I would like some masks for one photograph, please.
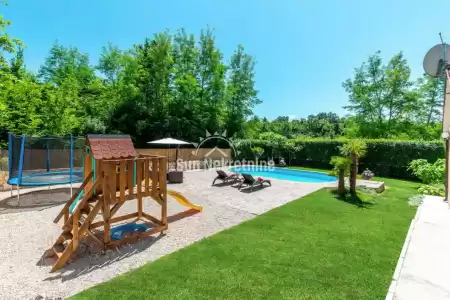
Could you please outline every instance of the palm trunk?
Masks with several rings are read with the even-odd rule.
[[[350,192],[352,196],[356,196],[356,182],[357,172],[357,168],[358,162],[357,164],[357,159],[353,154],[352,157],[352,161],[350,171]]]
[[[338,192],[338,195],[341,196],[345,196],[345,169],[340,169],[339,172]]]

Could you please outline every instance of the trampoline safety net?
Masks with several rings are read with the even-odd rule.
[[[82,181],[83,163],[83,156],[84,138],[80,137],[64,137],[50,136],[34,137],[22,135],[23,136],[10,134],[9,139],[9,183],[27,186],[49,185],[80,182]]]

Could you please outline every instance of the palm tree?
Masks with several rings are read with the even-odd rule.
[[[331,158],[330,164],[334,166],[334,168],[337,172],[339,177],[338,188],[337,192],[339,196],[345,196],[345,171],[349,169],[348,168],[350,165],[351,161],[350,159],[346,157],[341,157],[335,156]]]
[[[362,140],[357,139],[353,139],[345,143],[341,149],[342,155],[349,157],[351,161],[350,170],[350,192],[352,196],[356,196],[356,179],[358,171],[358,167],[359,159],[365,156],[367,151],[367,144]]]

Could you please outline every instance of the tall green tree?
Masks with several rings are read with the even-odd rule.
[[[200,116],[205,129],[211,132],[214,132],[220,129],[223,123],[223,112],[225,93],[225,83],[226,67],[222,60],[223,56],[219,49],[218,50],[215,44],[215,39],[212,29],[208,28],[201,31],[199,40],[198,69],[197,78],[199,85],[199,105],[196,113]]]
[[[255,87],[254,71],[255,63],[253,57],[245,53],[243,45],[239,45],[237,49],[231,58],[229,69],[229,80],[227,86],[226,119],[226,129],[230,135],[236,134],[241,135],[243,134],[243,129],[242,125],[249,116],[251,116],[253,107],[261,102],[258,96],[258,92]]]
[[[386,66],[384,65],[379,51],[373,55],[359,68],[355,69],[355,74],[353,79],[347,79],[343,84],[344,89],[349,93],[349,105],[345,107],[354,114],[354,121],[358,124],[359,130],[359,136],[374,138],[394,136],[400,132],[404,124],[411,121],[411,113],[418,109],[419,105],[419,99],[418,94],[411,89],[413,85],[410,79],[410,69],[406,60],[401,52],[392,57]]]
[[[197,76],[198,72],[198,66],[199,52],[196,46],[194,35],[187,33],[183,28],[175,34],[172,49],[172,54],[174,62],[173,69],[173,79],[172,100],[169,104],[169,131],[171,136],[182,137],[192,140],[196,140],[205,133],[205,129],[201,126],[203,125],[201,116],[198,115],[199,109],[197,109],[200,104],[199,97],[200,89]]]
[[[417,83],[418,87],[418,91],[421,98],[421,107],[423,122],[428,125],[435,122],[440,122],[442,119],[442,111],[444,96],[444,78],[435,78],[425,75],[418,79]]]
[[[89,63],[89,58],[87,54],[83,54],[75,47],[66,47],[56,42],[51,48],[43,66],[39,70],[39,76],[42,81],[57,85],[61,85],[67,78],[72,77],[78,82],[81,88],[87,87],[95,77],[94,68]]]

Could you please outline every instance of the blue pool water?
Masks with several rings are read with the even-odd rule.
[[[328,182],[332,182],[337,180],[337,178],[326,174],[317,172],[296,170],[281,168],[258,166],[243,166],[237,167],[230,168],[230,172],[241,173],[245,173],[250,174],[255,177],[257,176],[265,178],[266,177],[274,178],[284,180],[296,181],[301,182],[313,182],[317,183]]]

